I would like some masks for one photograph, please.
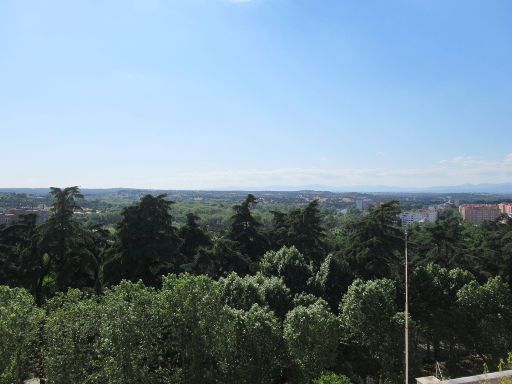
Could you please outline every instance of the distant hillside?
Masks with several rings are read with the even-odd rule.
[[[382,192],[391,193],[395,192],[400,193],[469,193],[512,194],[512,183],[493,184],[485,183],[483,184],[467,184],[452,186],[414,187],[403,187],[379,185],[366,185],[338,187],[316,184],[311,185],[291,186],[281,186],[277,185],[273,186],[249,187],[232,186],[221,188],[205,189],[201,191],[254,191],[282,191],[280,192],[309,191],[342,192],[352,192],[375,193]],[[149,189],[127,188],[81,188],[82,193],[89,195],[116,193],[120,191],[135,192],[156,192],[179,191],[180,189]],[[49,188],[0,188],[0,192],[9,193],[22,193],[42,195],[49,193]],[[191,190],[181,189],[183,191],[193,191]]]

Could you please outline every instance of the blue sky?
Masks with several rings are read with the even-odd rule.
[[[108,0],[44,1],[4,0],[0,2],[0,140],[2,151],[0,187],[34,187],[75,185],[97,187],[194,188],[290,186],[321,184],[330,186],[387,185],[410,187],[512,181],[512,2],[505,0],[480,1],[414,0],[361,1],[323,0]]]

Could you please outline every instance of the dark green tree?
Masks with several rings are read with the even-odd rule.
[[[342,327],[344,343],[352,344],[363,348],[364,364],[358,366],[363,375],[371,375],[378,378],[381,383],[385,378],[391,382],[398,382],[401,368],[401,360],[392,356],[400,356],[403,351],[401,340],[403,325],[403,315],[398,313],[396,302],[396,290],[394,282],[388,279],[383,279],[364,282],[357,278],[349,288],[347,293],[343,298],[340,304],[340,319]]]
[[[365,279],[392,277],[397,277],[399,273],[400,257],[403,247],[403,233],[397,225],[397,219],[399,212],[399,203],[396,201],[390,201],[374,209],[370,209],[368,214],[353,224],[350,229],[344,252],[356,276]]]
[[[512,320],[512,293],[508,285],[499,278],[500,277],[490,278],[485,284],[480,285],[475,281],[471,282],[460,289],[457,294],[457,306],[461,313],[459,327],[459,334],[461,339],[471,353],[478,355],[490,366],[497,366],[500,358],[504,358],[512,348]]]
[[[62,189],[52,187],[50,193],[54,199],[49,220],[41,226],[41,249],[48,257],[49,269],[55,283],[55,288],[60,291],[64,291],[69,287],[81,288],[95,286],[95,272],[97,268],[96,261],[93,254],[88,246],[89,234],[75,217],[74,212],[82,210],[77,201],[84,198],[77,186]]]
[[[186,224],[180,228],[178,232],[179,236],[182,240],[182,244],[180,250],[186,262],[191,262],[200,247],[209,247],[212,243],[210,238],[205,230],[198,224],[199,217],[192,213],[188,213],[186,216]]]
[[[254,195],[248,194],[247,198],[240,204],[233,206],[234,213],[232,217],[229,229],[227,235],[228,239],[232,240],[238,244],[241,252],[249,257],[253,261],[258,261],[268,247],[267,241],[261,232],[262,224],[255,219],[250,210],[257,204],[257,200]]]
[[[0,276],[1,281],[12,286],[24,287],[36,297],[38,302],[41,303],[41,295],[40,288],[44,277],[47,272],[47,267],[44,262],[39,244],[40,240],[40,233],[37,228],[36,223],[36,216],[32,214],[21,217],[21,220],[17,223],[0,230],[0,261],[1,265]]]
[[[304,255],[314,263],[318,267],[325,256],[326,249],[324,241],[325,235],[324,230],[321,224],[321,220],[320,211],[318,207],[318,200],[313,200],[305,207],[301,209],[294,209],[289,214],[289,218],[288,245],[293,245]]]
[[[225,238],[217,238],[213,240],[213,246],[208,248],[202,247],[198,248],[197,252],[190,262],[180,265],[183,270],[192,274],[205,274],[211,277],[216,278],[228,275],[231,272],[235,272],[240,275],[245,275],[253,269],[253,264],[247,255],[241,253],[236,242]]]
[[[315,286],[329,304],[330,308],[335,312],[337,312],[340,300],[354,279],[354,277],[349,264],[346,260],[344,260],[341,253],[330,253],[321,265],[315,277]]]
[[[465,255],[470,256],[471,263],[468,267],[475,275],[480,276],[482,281],[494,276],[499,275],[505,279],[511,286],[512,282],[512,219],[506,215],[502,215],[493,221],[485,222],[481,227],[473,226],[472,228],[471,237],[467,235],[468,230],[464,234],[464,246]],[[468,238],[476,238],[476,240],[469,244]]]
[[[462,233],[462,224],[461,217],[457,214],[448,211],[442,214],[435,224],[428,227],[430,236],[429,242],[430,244],[430,249],[422,260],[429,262],[433,262],[447,268],[468,267],[458,258],[461,247]]]
[[[161,281],[161,276],[166,273],[179,271],[179,267],[182,263],[179,253],[180,241],[172,224],[170,209],[173,202],[165,199],[166,195],[160,195],[156,196],[146,195],[137,203],[123,209],[121,222],[117,225],[117,242],[110,252],[103,269],[105,281],[110,284],[118,282],[123,278],[134,282],[140,279],[146,284],[152,286],[158,286]]]
[[[284,246],[294,246],[298,250],[318,267],[325,256],[326,249],[325,234],[318,205],[318,200],[314,200],[302,208],[296,208],[287,213],[276,211],[272,211],[272,227],[268,233],[272,249],[276,250],[280,249]]]

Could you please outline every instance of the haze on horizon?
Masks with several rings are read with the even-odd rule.
[[[325,185],[336,187],[371,185],[413,187],[512,182],[512,44],[511,1],[389,1],[215,0],[51,1],[46,2],[7,0],[0,2],[0,138],[3,162],[0,174],[0,188],[61,186],[196,189],[239,187]]]

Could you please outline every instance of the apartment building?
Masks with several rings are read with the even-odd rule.
[[[435,222],[439,216],[439,211],[434,207],[430,207],[427,209],[422,209],[403,212],[400,215],[400,219],[402,226],[406,226],[415,223]]]
[[[501,212],[501,213],[506,214],[511,217],[512,217],[512,203],[501,203],[500,205],[499,203],[499,208]]]
[[[31,209],[26,209],[20,208],[22,209],[8,209],[0,212],[0,226],[5,225],[11,225],[19,221],[23,215],[36,214],[36,225],[40,225],[47,221],[49,216],[49,212],[45,210]]]
[[[459,206],[459,211],[464,219],[476,225],[480,225],[486,221],[491,221],[495,219],[500,216],[501,212],[500,207],[496,204],[464,204]]]

